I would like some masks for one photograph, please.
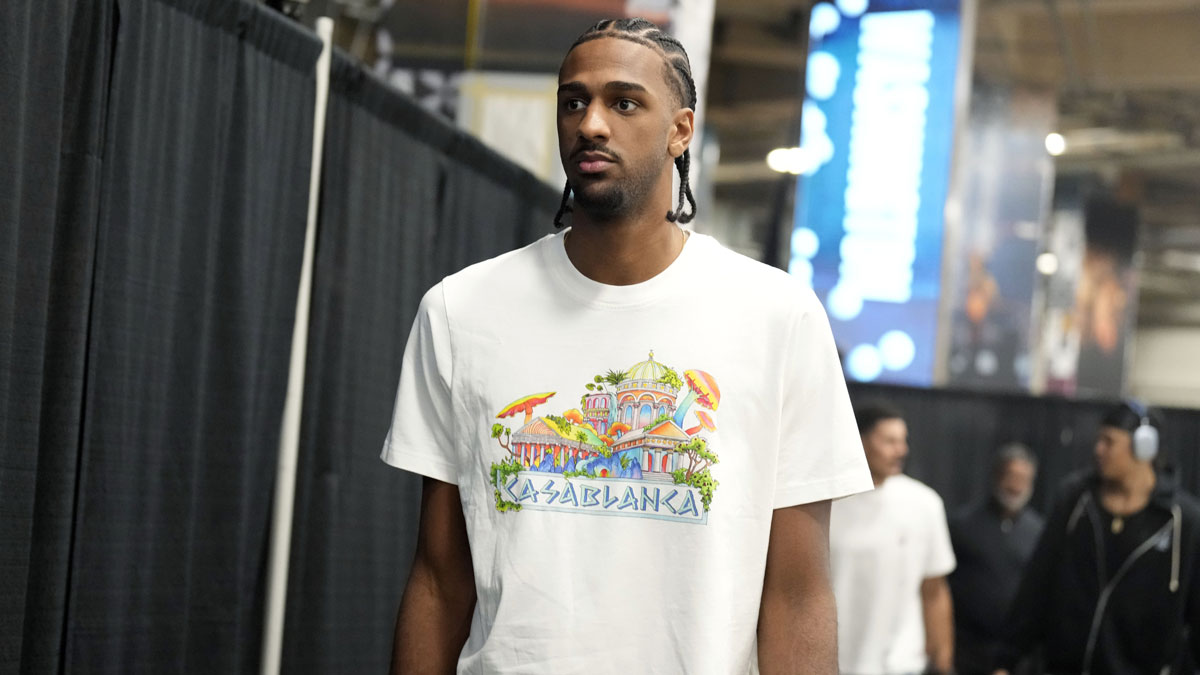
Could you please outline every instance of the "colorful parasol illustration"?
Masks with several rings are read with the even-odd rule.
[[[529,424],[532,418],[532,411],[535,407],[546,403],[549,399],[555,395],[555,391],[546,393],[536,394],[523,397],[511,403],[495,416],[499,419],[515,416],[517,413],[524,412],[524,424]]]
[[[720,391],[714,378],[708,373],[698,370],[687,370],[684,374],[684,382],[688,390],[688,393],[677,409],[674,420],[677,425],[682,425],[684,418],[690,407],[694,402],[709,410],[716,411],[720,401]]]
[[[686,430],[687,435],[692,436],[701,430],[716,431],[715,423],[711,415],[701,410],[696,410],[694,414],[698,420],[699,424]]]

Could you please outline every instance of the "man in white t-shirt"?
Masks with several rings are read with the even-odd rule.
[[[557,121],[567,186],[557,222],[570,211],[571,229],[449,276],[425,295],[408,341],[391,428],[382,455],[387,463],[425,476],[417,551],[397,621],[393,673],[715,674],[836,673],[836,614],[828,573],[829,500],[872,488],[827,320],[812,291],[782,272],[728,251],[711,238],[678,228],[696,213],[687,178],[695,93],[686,55],[678,42],[642,19],[599,22],[576,42],[560,67]],[[683,179],[677,201],[672,189],[673,164]]]
[[[908,450],[906,424],[900,411],[884,403],[869,403],[856,408],[855,412],[864,450],[876,490],[834,503],[831,516],[831,564],[839,627],[839,659],[842,672],[855,675],[893,675],[951,671],[953,662],[953,609],[946,577],[956,567],[942,499],[930,487],[902,473]]]

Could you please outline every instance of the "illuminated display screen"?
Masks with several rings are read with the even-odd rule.
[[[850,378],[926,386],[932,381],[942,254],[943,211],[949,181],[953,135],[955,74],[959,56],[959,0],[840,0],[820,3],[813,8],[800,150],[795,158],[799,174],[789,272],[810,282],[826,308]]]

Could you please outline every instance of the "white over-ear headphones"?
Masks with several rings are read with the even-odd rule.
[[[1132,433],[1132,443],[1134,456],[1140,461],[1151,461],[1157,456],[1159,448],[1159,433],[1157,428],[1152,425],[1148,412],[1145,406],[1138,401],[1130,399],[1124,403],[1140,418],[1139,426]]]

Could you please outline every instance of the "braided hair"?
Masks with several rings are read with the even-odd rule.
[[[654,23],[642,18],[603,19],[585,31],[572,45],[567,54],[580,44],[602,38],[614,38],[626,40],[653,49],[664,58],[665,77],[679,106],[695,110],[697,103],[697,95],[688,57],[681,43],[676,39],[663,31]],[[696,202],[691,190],[689,178],[690,162],[690,149],[685,149],[682,155],[673,160],[680,176],[677,207],[665,215],[669,222],[688,223],[694,218],[696,211]],[[572,190],[568,181],[563,193],[562,201],[554,219],[555,226],[561,228],[564,224],[562,220],[565,214],[573,211],[569,203]],[[684,210],[685,200],[690,207],[689,212]]]

